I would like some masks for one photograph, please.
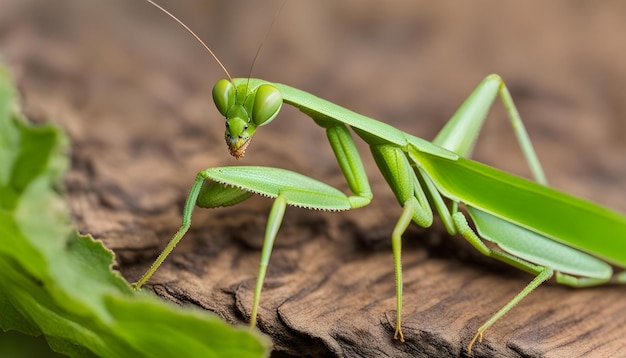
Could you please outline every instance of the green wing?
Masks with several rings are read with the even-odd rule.
[[[463,158],[454,161],[418,151],[411,151],[410,156],[426,170],[444,196],[479,209],[562,243],[601,258],[617,266],[626,267],[626,216],[595,204],[536,183],[498,170],[483,164]]]

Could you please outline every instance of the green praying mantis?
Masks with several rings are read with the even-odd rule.
[[[177,21],[208,50],[230,79],[217,81],[212,93],[217,110],[226,118],[225,139],[231,156],[242,158],[257,128],[268,124],[277,116],[283,103],[296,107],[324,129],[340,168],[353,195],[348,195],[322,182],[285,169],[255,166],[240,166],[209,168],[198,173],[186,201],[180,228],[156,260],[134,287],[142,288],[190,227],[193,207],[211,208],[235,205],[257,194],[275,199],[268,218],[249,326],[255,327],[262,288],[273,245],[288,205],[318,210],[343,211],[367,206],[373,197],[365,170],[350,130],[368,144],[377,165],[403,209],[391,235],[396,285],[396,325],[393,337],[404,342],[402,330],[402,285],[401,238],[411,221],[422,227],[430,227],[436,210],[450,236],[459,234],[480,252],[536,276],[528,285],[480,327],[467,346],[469,355],[476,341],[482,342],[483,333],[539,285],[552,278],[558,283],[574,287],[594,286],[609,283],[626,283],[626,216],[590,202],[560,192],[549,187],[542,168],[507,87],[498,75],[488,75],[468,97],[431,143],[427,141],[303,91],[286,85],[250,78],[233,78],[207,45],[181,21],[151,0],[146,0]],[[468,159],[488,111],[497,97],[501,99],[535,181],[521,178]]]

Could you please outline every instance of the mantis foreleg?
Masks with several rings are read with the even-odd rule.
[[[234,205],[249,198],[256,193],[276,199],[269,215],[254,294],[250,324],[253,328],[256,324],[259,301],[264,280],[272,249],[278,231],[287,205],[291,205],[313,209],[338,211],[351,209],[354,203],[361,204],[368,196],[353,196],[349,197],[340,191],[326,184],[305,176],[287,170],[265,167],[220,167],[202,170],[198,173],[186,201],[180,228],[148,271],[133,286],[138,289],[146,283],[187,231],[191,223],[192,212],[196,204],[201,207],[211,208]],[[366,181],[365,186],[369,187]]]
[[[351,196],[350,198],[353,208],[361,207],[369,204],[373,196],[365,170],[359,153],[351,134],[346,126],[330,118],[317,114],[309,114],[315,121],[319,125],[325,128],[329,142],[344,176],[351,190],[357,196]]]

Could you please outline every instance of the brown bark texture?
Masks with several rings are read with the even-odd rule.
[[[431,2],[345,0],[341,1],[290,1],[279,16],[254,66],[253,76],[297,87],[426,139],[431,139],[480,80],[489,73],[499,73],[508,85],[553,187],[626,213],[626,41],[626,3],[615,2],[529,1]],[[349,191],[322,130],[300,112],[287,107],[274,122],[258,131],[243,160],[230,158],[223,140],[224,121],[211,102],[211,86],[225,75],[203,49],[178,25],[144,1],[0,0],[0,56],[10,67],[19,86],[26,115],[38,121],[54,121],[64,127],[72,139],[72,166],[66,185],[73,217],[80,232],[91,234],[117,253],[118,270],[131,282],[139,278],[180,225],[183,203],[196,173],[203,168],[230,165],[261,165],[285,168],[311,176]],[[375,196],[369,207],[333,214],[289,207],[275,245],[261,299],[258,327],[273,338],[276,356],[400,357],[461,356],[477,328],[533,278],[529,275],[481,255],[460,237],[449,237],[438,220],[429,230],[412,225],[404,236],[404,345],[392,339],[395,317],[395,291],[390,236],[401,211],[365,145],[358,143]],[[206,309],[235,324],[248,323],[265,224],[272,200],[256,197],[233,207],[195,211],[190,231],[147,285],[165,299]],[[484,342],[475,344],[474,357],[508,357],[621,356],[626,348],[626,289],[619,285],[576,290],[549,282],[540,287],[485,333]],[[279,5],[277,1],[163,1],[163,5],[181,18],[211,46],[235,77],[247,77],[252,59]],[[473,157],[477,160],[525,177],[529,172],[499,102],[486,122]]]

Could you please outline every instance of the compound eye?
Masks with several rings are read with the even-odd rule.
[[[281,93],[277,88],[271,85],[265,84],[257,88],[252,109],[252,121],[257,125],[263,125],[268,123],[278,114],[283,102]]]
[[[212,96],[215,104],[219,112],[226,118],[228,110],[235,104],[236,92],[235,87],[229,80],[222,79],[215,84],[212,91]]]

